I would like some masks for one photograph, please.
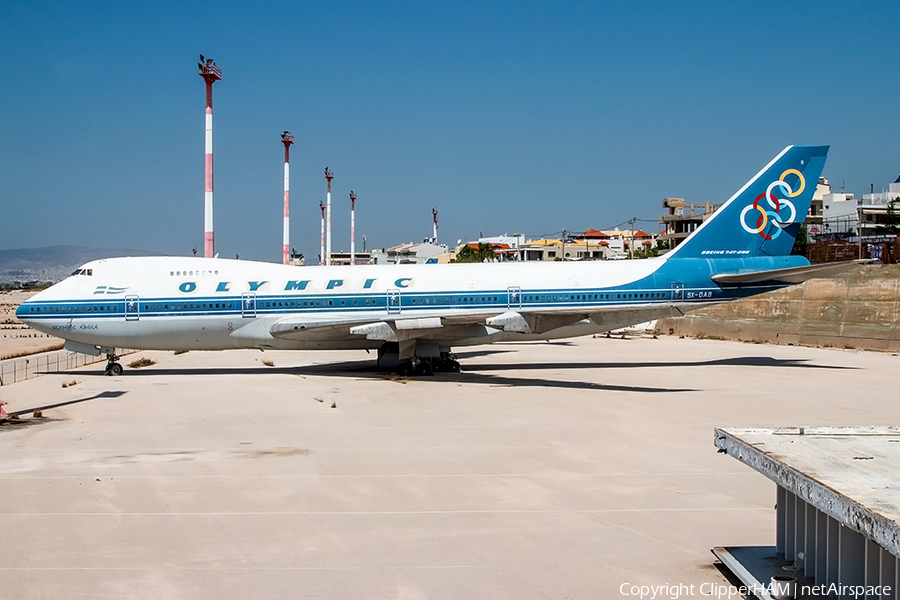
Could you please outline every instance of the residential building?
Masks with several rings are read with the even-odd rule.
[[[350,252],[339,251],[330,253],[330,264],[334,266],[350,266]],[[373,264],[372,259],[372,253],[368,252],[355,252],[354,255],[355,259],[353,264],[358,265],[362,265]]]
[[[609,243],[604,240],[578,239],[571,239],[563,241],[562,239],[542,239],[524,243],[519,246],[518,253],[519,260],[524,261],[588,260],[605,260],[611,256]]]
[[[881,236],[885,234],[885,227],[888,223],[891,211],[896,215],[900,214],[900,175],[896,180],[888,186],[888,190],[877,193],[864,194],[858,203],[859,234],[863,236],[864,242],[866,237]]]
[[[824,215],[824,202],[825,196],[831,194],[831,185],[826,177],[820,177],[805,220],[808,236],[810,241],[814,241],[817,236],[824,233],[824,225],[823,221]]]
[[[831,192],[823,196],[823,203],[821,232],[817,233],[815,237],[815,241],[834,241],[840,239],[848,239],[852,236],[856,236],[858,229],[858,202],[851,193]]]
[[[411,243],[401,244],[384,250],[372,252],[372,264],[429,264],[441,261],[436,257],[449,254],[449,248],[444,244],[434,244],[429,241],[424,241],[420,243]],[[449,263],[449,258],[444,261]]]

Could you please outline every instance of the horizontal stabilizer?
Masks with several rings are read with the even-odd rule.
[[[861,264],[866,264],[872,261],[864,260],[855,260],[836,263],[824,264],[740,273],[722,273],[714,275],[710,279],[719,284],[732,285],[768,282],[799,283],[815,278],[831,277]]]

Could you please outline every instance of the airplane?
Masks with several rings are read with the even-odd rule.
[[[773,290],[844,269],[846,265],[811,265],[805,257],[789,255],[806,214],[826,159],[829,146],[789,146],[776,156],[676,248],[661,257],[623,261],[539,262],[421,265],[299,266],[215,258],[177,257],[131,257],[95,260],[82,266],[70,276],[18,306],[16,318],[39,331],[65,339],[66,350],[107,357],[106,375],[123,374],[115,349],[162,350],[220,350],[246,348],[266,350],[345,349],[377,350],[378,367],[392,368],[402,375],[460,371],[452,348],[511,341],[550,340],[596,334],[663,317],[680,316],[697,308]]]

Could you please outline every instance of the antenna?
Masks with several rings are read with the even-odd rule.
[[[331,184],[334,174],[326,166],[325,173],[325,177],[327,181],[327,187],[325,215],[326,230],[325,237],[325,265],[331,265],[331,236]]]
[[[325,220],[326,206],[321,200],[319,205],[321,212],[321,232],[319,262],[320,265],[324,265],[325,249]]]
[[[433,220],[433,238],[432,243],[436,245],[438,238],[438,212],[436,208],[432,208]]]
[[[281,136],[282,141],[285,153],[284,158],[284,186],[283,237],[283,264],[290,264],[290,242],[289,209],[290,208],[289,193],[290,188],[289,181],[290,177],[289,160],[289,146],[294,143],[294,136],[288,131],[284,131]]]
[[[222,78],[222,72],[215,64],[213,59],[206,59],[200,54],[199,73],[206,83],[206,117],[205,152],[205,199],[204,222],[204,254],[205,258],[211,258],[215,255],[214,246],[213,212],[213,144],[212,121],[212,84]]]
[[[352,267],[355,263],[355,243],[354,239],[355,235],[355,201],[357,197],[351,189],[350,193],[351,207],[351,225],[350,248],[350,264]]]

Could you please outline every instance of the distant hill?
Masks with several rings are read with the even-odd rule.
[[[161,254],[144,250],[95,248],[76,246],[52,246],[52,247],[6,250],[0,250],[0,283],[25,282],[33,281],[44,282],[56,282],[67,276],[77,267],[87,262],[98,259],[126,256],[156,256]]]

